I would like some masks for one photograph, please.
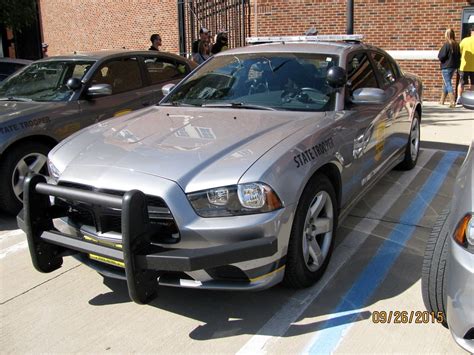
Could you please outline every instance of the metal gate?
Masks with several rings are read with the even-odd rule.
[[[245,45],[245,38],[250,34],[250,0],[178,0],[178,9],[180,44],[180,54],[189,57],[191,54],[192,42],[198,39],[200,27],[204,27],[211,31],[212,37],[224,28],[228,33],[230,48],[240,47]]]

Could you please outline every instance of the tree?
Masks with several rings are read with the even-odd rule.
[[[36,9],[36,0],[0,0],[0,9],[3,9],[0,12],[0,24],[2,24],[6,27],[11,28],[12,30],[21,32],[22,29],[31,25],[37,20],[36,15],[37,14]]]

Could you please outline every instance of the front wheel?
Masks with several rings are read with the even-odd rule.
[[[338,213],[336,195],[332,184],[325,175],[317,174],[311,180],[305,188],[297,208],[289,241],[284,281],[285,285],[296,288],[309,287],[321,278],[328,264],[333,249],[338,219]]]
[[[10,214],[15,215],[19,212],[22,206],[23,198],[23,184],[26,177],[31,173],[35,173],[47,175],[47,157],[50,147],[44,144],[31,142],[20,145],[7,152],[0,164],[0,209]]]
[[[418,159],[420,144],[420,116],[418,112],[415,113],[411,126],[409,138],[405,150],[404,160],[399,164],[398,164],[396,168],[402,170],[410,170],[415,167]]]
[[[439,216],[431,232],[426,245],[423,262],[421,277],[422,295],[425,306],[428,311],[437,314],[441,312],[446,316],[446,304],[447,296],[446,292],[447,276],[446,271],[448,252],[449,233],[446,229],[446,222],[449,214],[449,210],[445,210]],[[443,325],[447,327],[446,317],[444,317]]]

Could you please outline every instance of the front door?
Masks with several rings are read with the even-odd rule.
[[[88,83],[80,101],[82,113],[94,122],[98,122],[115,116],[119,116],[130,112],[137,109],[145,107],[150,104],[144,87],[138,59],[134,57],[126,57],[109,61],[100,66]],[[91,98],[87,97],[87,88],[96,84],[109,84],[112,89],[112,95],[98,98]]]
[[[345,91],[345,107],[347,111],[341,132],[345,132],[344,137],[345,145],[342,151],[346,169],[343,179],[345,201],[341,201],[343,205],[350,201],[364,189],[372,180],[382,166],[385,148],[385,129],[387,118],[384,104],[353,104],[350,99],[354,91],[361,88],[379,88],[376,72],[366,51],[359,51],[349,55],[346,67],[348,78],[348,84]]]

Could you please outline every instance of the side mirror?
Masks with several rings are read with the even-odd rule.
[[[347,76],[346,71],[342,68],[338,66],[337,66],[329,68],[329,69],[326,76],[326,80],[329,86],[333,88],[340,88],[344,86],[346,84],[347,80]]]
[[[78,78],[71,78],[67,81],[66,85],[69,89],[74,91],[78,89],[82,86],[82,83],[80,79]]]
[[[361,88],[355,90],[352,95],[351,102],[355,104],[378,104],[383,103],[386,99],[386,95],[383,89],[376,88]]]
[[[176,85],[171,83],[169,84],[167,84],[162,87],[162,92],[164,96],[167,96]]]
[[[110,96],[112,93],[112,89],[111,85],[107,84],[96,84],[88,88],[87,92],[87,96],[91,98],[97,98],[105,96]]]
[[[461,97],[461,102],[464,108],[472,110],[474,110],[474,91],[464,91]]]

